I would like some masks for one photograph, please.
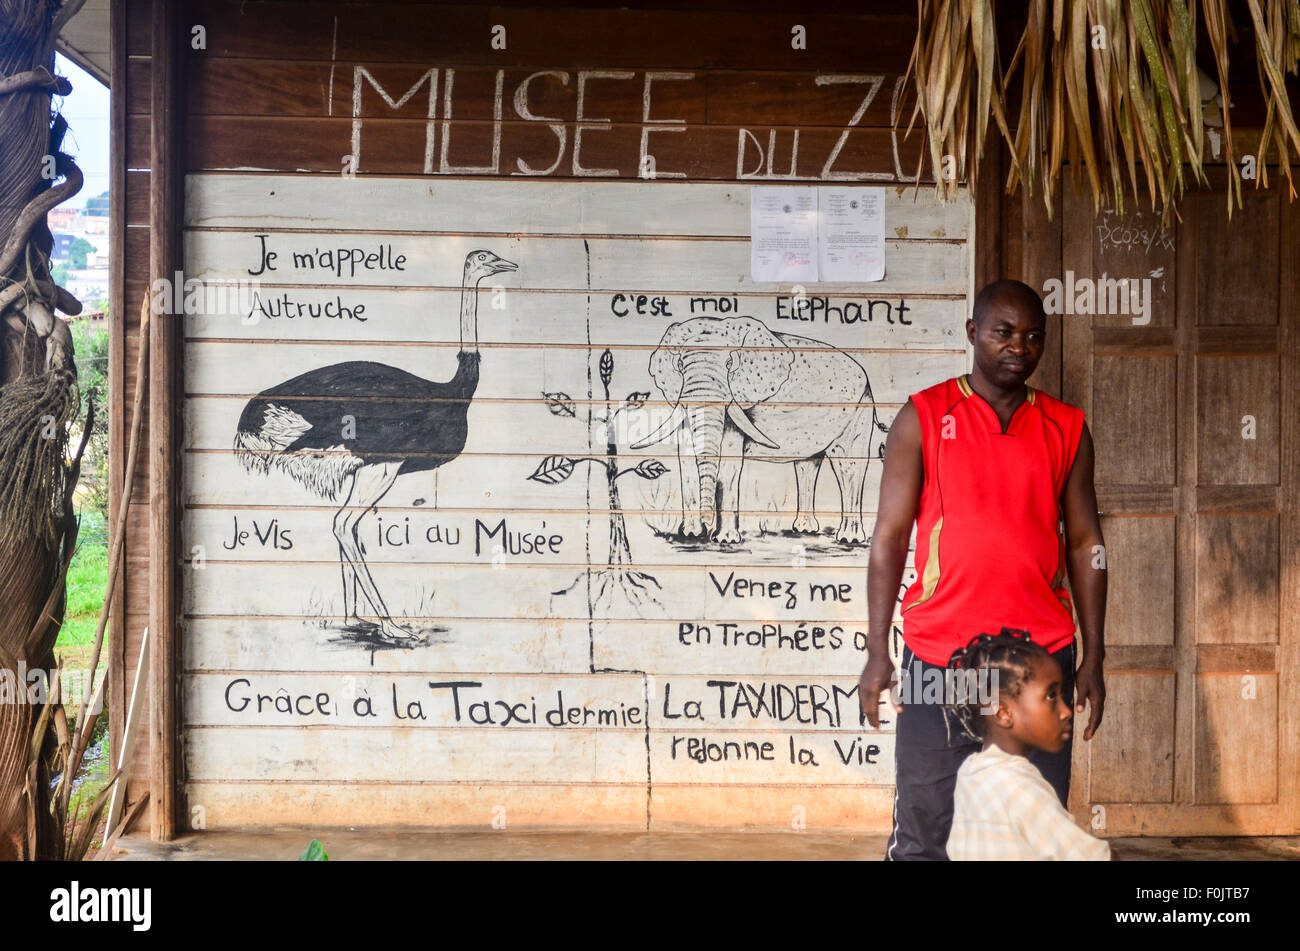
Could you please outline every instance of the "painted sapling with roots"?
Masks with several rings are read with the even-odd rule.
[[[614,360],[610,349],[605,349],[599,361],[599,373],[604,395],[604,414],[591,417],[606,434],[605,456],[547,456],[528,478],[546,484],[557,484],[569,479],[580,462],[604,467],[609,503],[609,548],[607,568],[579,575],[569,588],[554,592],[557,596],[570,594],[586,575],[590,574],[589,601],[593,609],[599,605],[608,606],[618,594],[636,608],[659,603],[652,590],[662,590],[654,576],[634,568],[617,483],[619,478],[631,474],[647,480],[657,480],[669,470],[657,459],[646,459],[635,466],[619,469],[615,422],[620,413],[642,407],[649,396],[648,392],[632,392],[615,407],[610,391],[614,370]],[[577,418],[573,401],[565,392],[544,393],[551,413],[556,416]]]

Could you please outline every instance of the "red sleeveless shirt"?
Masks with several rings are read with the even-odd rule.
[[[964,646],[979,632],[995,634],[1004,626],[1027,630],[1033,639],[1052,652],[1069,644],[1076,633],[1067,581],[1063,517],[1059,501],[1079,445],[1084,423],[1084,412],[1032,387],[1004,430],[995,410],[962,375],[910,396],[921,423],[924,481],[917,522],[915,562],[918,577],[903,596],[903,639],[916,655],[933,664],[946,665],[953,651]]]

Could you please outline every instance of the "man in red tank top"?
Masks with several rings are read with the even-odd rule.
[[[957,769],[981,744],[964,735],[941,705],[924,701],[921,685],[976,635],[1008,627],[1025,631],[1061,664],[1066,702],[1091,711],[1084,739],[1091,739],[1101,720],[1105,694],[1102,670],[1106,572],[1093,478],[1093,444],[1081,410],[1025,384],[1042,356],[1046,324],[1041,297],[1018,281],[998,281],[978,293],[966,331],[975,353],[973,371],[914,394],[897,415],[888,435],[868,576],[869,618],[868,660],[860,678],[860,699],[866,719],[878,729],[880,697],[895,679],[887,641],[914,523],[916,527],[915,580],[903,596],[903,682],[895,736],[896,799],[887,859],[945,859]],[[1071,742],[1060,753],[1030,755],[1065,805],[1068,797]],[[1078,613],[1084,658],[1076,673],[1074,605]]]

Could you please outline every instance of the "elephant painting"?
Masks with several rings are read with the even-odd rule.
[[[644,448],[680,432],[677,442],[682,489],[681,535],[732,544],[740,541],[739,518],[742,465],[748,460],[794,463],[798,508],[792,527],[796,533],[817,533],[819,526],[813,513],[816,481],[823,458],[828,458],[840,488],[841,518],[834,539],[845,545],[865,544],[867,537],[862,521],[862,500],[868,459],[875,457],[873,440],[885,429],[877,421],[871,388],[864,368],[851,356],[823,342],[800,336],[776,333],[751,316],[728,318],[700,317],[670,325],[648,363],[654,382],[673,406],[670,419],[632,448]]]

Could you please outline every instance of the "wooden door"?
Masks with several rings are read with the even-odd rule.
[[[1108,694],[1104,723],[1091,743],[1076,742],[1072,811],[1102,835],[1262,835],[1300,832],[1300,759],[1300,560],[1297,525],[1300,426],[1296,418],[1300,351],[1300,204],[1288,204],[1277,188],[1257,192],[1246,182],[1244,209],[1227,221],[1222,179],[1213,190],[1190,195],[1181,207],[1182,221],[1163,230],[1147,211],[1093,216],[1090,199],[1066,192],[1062,218],[1062,277],[1151,279],[1149,323],[1139,314],[1062,316],[1062,398],[1084,409],[1096,444],[1096,478],[1109,567],[1106,678]]]

